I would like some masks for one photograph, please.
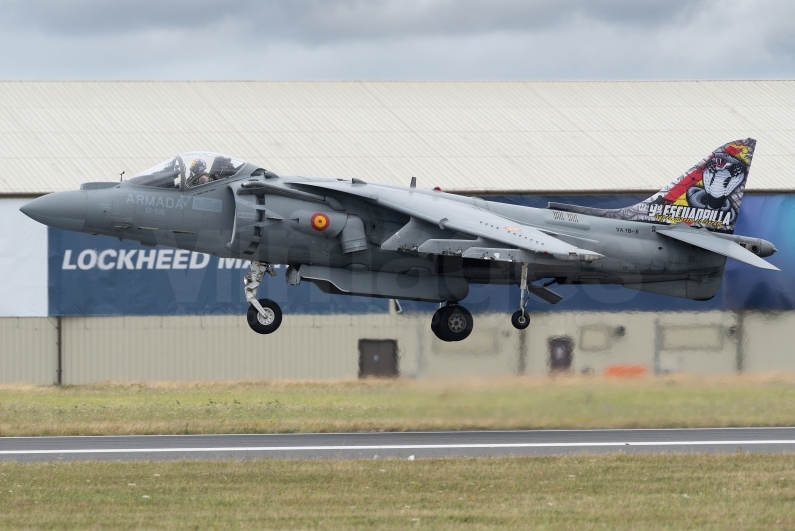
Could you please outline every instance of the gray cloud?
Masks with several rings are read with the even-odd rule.
[[[562,79],[791,78],[795,61],[795,40],[787,22],[795,18],[795,6],[786,0],[676,0],[641,2],[634,0],[497,0],[489,2],[470,0],[306,0],[259,2],[252,0],[175,0],[163,1],[47,0],[7,1],[0,23],[5,35],[0,45],[0,70],[7,79]]]
[[[301,40],[347,39],[366,36],[378,38],[416,36],[474,34],[508,30],[518,31],[560,25],[578,17],[629,24],[659,25],[703,4],[703,0],[676,0],[645,2],[634,0],[494,0],[486,2],[478,0],[420,0],[413,2],[398,0],[232,0],[225,2],[206,0],[135,1],[75,0],[64,2],[57,0],[12,0],[4,12],[3,23],[6,27],[25,26],[39,31],[61,35],[84,35],[149,31],[153,29],[172,31],[211,31],[219,26],[236,25],[240,30],[259,31],[269,35],[291,36]]]

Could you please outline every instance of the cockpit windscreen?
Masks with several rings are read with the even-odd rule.
[[[185,182],[187,188],[195,187],[228,178],[237,174],[246,163],[241,160],[215,153],[207,152],[192,152],[183,154],[161,163],[132,177],[129,181],[134,185],[167,188],[180,188],[182,168],[179,163],[181,159],[185,173]]]
[[[180,166],[177,158],[175,157],[137,174],[128,180],[133,184],[139,186],[148,186],[166,188],[180,188]]]
[[[245,165],[244,161],[232,158],[227,156],[214,153],[198,152],[182,154],[181,156],[186,167],[186,185],[188,188],[207,184],[234,176]]]

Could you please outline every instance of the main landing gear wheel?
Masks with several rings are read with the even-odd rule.
[[[511,318],[511,322],[514,327],[519,330],[524,330],[529,326],[530,322],[530,316],[523,310],[518,310],[514,312]]]
[[[260,334],[270,334],[278,329],[282,320],[282,312],[279,306],[276,302],[269,299],[259,299],[258,301],[263,310],[261,314],[253,305],[249,305],[247,313],[247,321],[252,330]]]
[[[457,305],[449,305],[438,309],[432,317],[431,328],[435,335],[443,341],[449,342],[460,341],[467,338],[470,335],[473,328],[473,319],[471,313],[464,307]]]
[[[519,330],[524,330],[530,325],[530,318],[525,309],[527,302],[527,298],[528,290],[527,286],[528,266],[526,263],[522,263],[521,266],[520,289],[520,298],[519,309],[511,315],[511,322],[514,327]]]

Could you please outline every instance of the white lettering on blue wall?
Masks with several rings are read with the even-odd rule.
[[[71,263],[72,249],[66,250],[64,254],[64,258],[62,264],[62,270],[76,270],[76,265]]]
[[[96,268],[103,270],[132,270],[153,269],[168,270],[205,269],[210,263],[211,255],[205,253],[193,252],[187,250],[163,249],[140,250],[136,249],[105,249],[100,251],[93,249],[85,249],[79,252],[75,260],[74,256],[77,252],[72,249],[65,249],[61,269],[66,270],[88,270]],[[219,259],[219,269],[241,269],[249,267],[250,261],[234,259]]]

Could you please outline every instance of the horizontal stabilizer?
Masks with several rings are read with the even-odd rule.
[[[763,269],[780,271],[778,268],[734,242],[730,240],[714,236],[705,230],[688,230],[673,228],[671,229],[658,229],[657,233],[701,248],[748,264]]]

